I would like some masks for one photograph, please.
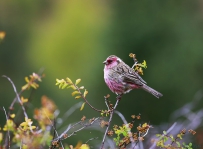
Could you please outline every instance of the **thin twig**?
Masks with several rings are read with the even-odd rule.
[[[96,118],[90,123],[86,125],[85,125],[79,129],[75,131],[68,135],[68,137],[70,137],[76,133],[87,127],[91,125],[100,118],[98,117]]]
[[[90,141],[95,140],[93,139],[98,139],[98,137],[96,137],[88,139],[85,143],[86,144]]]
[[[75,87],[80,94],[80,96],[84,99],[85,103],[86,103],[94,110],[98,112],[101,112],[102,110],[97,109],[91,105],[81,92],[79,88],[78,89],[78,85],[77,87],[74,83],[72,85]]]
[[[22,103],[20,99],[19,95],[13,82],[10,78],[4,75],[1,77],[3,77],[7,78],[10,83],[12,84],[14,91],[16,95],[16,97],[20,104],[24,113],[24,115],[27,119],[28,117],[28,116]]]
[[[50,119],[47,115],[45,111],[43,111],[50,122],[53,128],[55,133],[57,136],[58,137],[59,137],[58,133],[55,127]],[[57,140],[60,142],[62,149],[64,149],[64,147],[62,143],[60,138]],[[54,140],[53,138],[52,142]]]
[[[104,96],[105,100],[105,103],[108,109],[108,112],[110,110],[108,102],[110,102],[107,100],[109,99],[105,97],[107,96]]]
[[[65,131],[57,138],[56,138],[52,141],[60,140],[58,139],[63,140],[69,137],[70,137],[76,133],[91,125],[100,118],[98,117],[96,118],[88,124],[85,125],[79,129],[69,134],[68,135],[68,136],[64,138],[63,136],[66,134],[67,134],[67,133],[70,129],[75,127],[77,125],[82,123],[84,121],[80,121],[71,126],[69,125]]]
[[[118,103],[120,100],[122,95],[118,95],[116,99],[117,99],[116,103],[110,113],[110,117],[108,123],[108,125],[105,132],[102,142],[100,149],[103,149],[104,144],[105,140],[106,137],[110,126],[110,122],[111,123],[114,112],[114,111],[118,105]]]
[[[8,143],[8,148],[10,149],[10,132],[8,128],[8,127],[7,125],[7,129]],[[3,106],[4,113],[5,111],[6,121],[6,126],[7,124],[8,118],[5,108]],[[6,143],[5,145],[7,148],[7,141],[4,143]]]
[[[28,116],[22,102],[21,101],[19,95],[13,82],[10,78],[4,75],[1,77],[3,77],[7,78],[10,83],[12,84],[14,91],[16,95],[16,97],[21,106],[22,109],[25,117],[28,119]],[[30,130],[33,134],[33,131],[30,123],[28,123],[30,128]]]
[[[16,102],[17,101],[17,97],[16,96],[9,107],[9,110],[12,110],[14,105]],[[22,94],[23,90],[22,90],[17,94],[20,96]],[[10,114],[10,111],[9,112]]]

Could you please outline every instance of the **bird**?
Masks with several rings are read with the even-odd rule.
[[[118,95],[122,95],[127,93],[134,89],[142,89],[153,95],[157,98],[159,98],[163,96],[161,93],[148,86],[147,84],[141,77],[134,69],[130,67],[118,57],[114,55],[110,55],[103,63],[105,65],[104,68],[104,79],[106,84],[112,92]]]

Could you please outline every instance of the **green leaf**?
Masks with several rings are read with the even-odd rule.
[[[71,85],[66,88],[72,88],[74,90],[78,89],[73,85]]]
[[[77,91],[73,91],[75,92],[72,92],[72,96],[76,95],[77,94],[81,94]]]
[[[85,104],[85,101],[81,106],[80,110],[81,112],[84,108]]]
[[[156,137],[160,137],[162,135],[160,134],[156,134]]]
[[[59,89],[61,89],[63,85],[63,83],[60,83],[59,85]]]
[[[67,87],[69,85],[67,84],[65,82],[61,88],[63,89]]]
[[[75,99],[77,99],[81,98],[81,96],[76,96]]]
[[[88,92],[85,88],[84,95],[82,96],[87,97],[85,96],[89,93]]]
[[[67,77],[66,79],[69,84],[73,84],[70,78]]]
[[[166,135],[167,134],[166,131],[163,131],[163,134]]]
[[[176,142],[178,148],[179,147],[181,146],[179,142]]]
[[[81,80],[82,79],[77,79],[75,85],[79,84]]]

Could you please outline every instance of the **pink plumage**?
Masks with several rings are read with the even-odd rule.
[[[137,72],[136,72],[121,60],[121,59],[114,55],[110,55],[103,63],[105,64],[104,71],[104,78],[105,82],[109,88],[112,92],[117,94],[118,95],[127,93],[132,90],[140,88],[143,89],[158,98],[163,96],[162,94],[157,91],[146,85],[147,83],[139,76]]]

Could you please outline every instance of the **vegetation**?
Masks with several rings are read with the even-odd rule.
[[[110,95],[104,96],[105,102],[107,109],[103,110],[99,110],[90,104],[87,97],[88,93],[87,89],[84,88],[84,86],[79,86],[81,79],[77,79],[74,83],[70,78],[62,79],[56,79],[56,85],[59,86],[59,89],[71,89],[74,91],[70,94],[76,98],[74,99],[82,99],[83,103],[81,104],[80,111],[82,111],[87,104],[93,111],[97,113],[98,117],[94,118],[94,117],[87,120],[86,116],[84,116],[77,122],[71,125],[71,123],[63,132],[59,134],[57,130],[56,119],[55,111],[57,110],[57,106],[52,100],[45,96],[42,96],[41,101],[41,108],[35,109],[33,117],[37,122],[34,126],[31,116],[28,116],[27,111],[28,109],[26,108],[29,101],[28,99],[22,96],[23,92],[32,89],[39,89],[39,83],[45,75],[41,74],[34,73],[28,77],[25,77],[26,84],[22,86],[21,91],[17,92],[15,85],[9,77],[3,76],[9,80],[13,87],[16,96],[12,102],[10,106],[8,111],[3,107],[4,113],[5,111],[6,122],[3,128],[0,133],[1,149],[12,148],[16,146],[25,149],[49,148],[52,149],[56,148],[65,149],[87,149],[91,148],[91,144],[94,140],[98,139],[98,135],[93,138],[88,138],[87,142],[81,143],[78,137],[78,144],[74,145],[69,142],[64,140],[69,138],[88,127],[91,129],[92,125],[99,122],[101,128],[103,129],[104,133],[102,141],[100,144],[100,149],[109,147],[105,140],[107,136],[111,138],[114,142],[115,148],[119,148],[124,149],[129,147],[134,148],[140,143],[138,142],[143,142],[147,139],[151,140],[153,144],[160,148],[171,149],[192,149],[192,143],[182,143],[182,140],[186,133],[186,129],[183,129],[174,136],[166,131],[163,131],[163,134],[157,134],[155,139],[150,138],[146,138],[149,132],[153,127],[148,123],[139,124],[136,127],[135,122],[141,120],[141,114],[135,115],[131,115],[132,121],[128,123],[124,120],[123,116],[120,112],[120,116],[123,121],[124,122],[122,126],[114,125],[112,129],[111,128],[112,119],[115,114],[117,106],[121,102],[125,95],[118,95],[116,99],[116,103],[112,104],[110,100]],[[133,67],[138,74],[143,74],[142,68],[147,68],[146,61],[141,64],[136,60],[135,54],[130,54],[130,56],[135,61]],[[23,114],[18,116],[24,117],[24,121],[23,121],[18,124],[17,121],[16,113],[13,113],[13,106],[18,103],[22,110]],[[193,135],[197,132],[191,129],[187,131]],[[81,127],[71,132],[69,131],[77,126]],[[109,120],[104,120],[107,118]]]

